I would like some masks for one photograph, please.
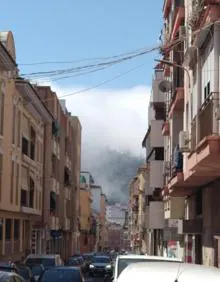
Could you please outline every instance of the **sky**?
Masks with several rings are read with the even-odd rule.
[[[63,68],[76,67],[79,63],[63,64],[59,63],[34,65],[24,65],[41,62],[58,62],[82,60],[86,58],[109,57],[146,47],[150,48],[159,44],[159,37],[162,26],[162,8],[163,0],[139,0],[135,1],[115,0],[41,0],[35,1],[24,0],[20,1],[2,1],[1,6],[1,31],[11,30],[14,35],[17,60],[21,74],[59,69]],[[81,94],[67,96],[67,107],[74,115],[78,115],[81,121],[83,129],[83,146],[93,143],[103,146],[107,145],[113,149],[120,150],[129,150],[136,155],[142,154],[141,141],[147,129],[147,110],[154,63],[154,59],[158,57],[158,52],[153,52],[109,68],[103,71],[77,77],[48,82],[60,97],[80,90]],[[86,92],[82,90],[93,87],[95,88],[91,91]],[[84,66],[92,61],[84,61]],[[101,84],[98,88],[94,86]]]

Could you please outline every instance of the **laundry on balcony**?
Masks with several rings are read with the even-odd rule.
[[[173,155],[173,161],[172,172],[175,174],[179,172],[182,172],[183,170],[183,155],[179,148],[179,145],[178,145],[174,148]]]

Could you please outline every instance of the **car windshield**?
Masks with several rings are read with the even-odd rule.
[[[55,266],[55,259],[53,258],[29,258],[31,259],[27,259],[26,264],[33,264],[37,265],[36,264],[45,266],[46,267],[51,267]]]
[[[93,257],[92,262],[95,263],[110,263],[110,259],[107,257]]]
[[[20,276],[21,276],[25,279],[29,279],[30,277],[29,278],[29,273],[27,268],[18,268],[18,272]]]
[[[0,271],[9,272],[7,273],[14,272],[14,269],[9,267],[0,267]]]
[[[79,272],[75,270],[59,269],[51,269],[51,270],[44,272],[43,276],[41,278],[40,282],[52,282],[50,281],[57,282],[79,282],[80,280],[80,276]]]

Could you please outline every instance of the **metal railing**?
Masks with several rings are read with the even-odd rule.
[[[191,150],[193,151],[196,147],[198,143],[206,137],[215,134],[217,134],[217,132],[214,133],[213,126],[214,128],[214,111],[215,109],[214,102],[219,100],[218,95],[220,94],[216,92],[211,92],[206,98],[199,110],[198,113],[194,118],[191,124]],[[198,133],[198,138],[197,135],[197,131]]]

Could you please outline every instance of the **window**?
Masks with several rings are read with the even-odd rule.
[[[34,192],[35,184],[32,178],[30,176],[30,184],[29,199],[29,206],[30,208],[34,208]]]
[[[13,108],[12,112],[13,110],[12,117],[12,144],[15,144],[15,136],[16,136],[15,132],[16,126],[16,106],[17,105],[13,104]]]
[[[196,208],[195,206],[196,211],[196,215],[202,215],[202,209],[203,211],[202,207],[203,203],[202,194],[202,188],[200,191],[199,189],[196,193],[196,200],[195,198],[196,202]]]
[[[17,120],[18,118],[17,125],[17,146],[20,147],[20,143],[21,139],[20,141],[21,137],[20,135],[21,123],[21,114],[19,110],[17,113]]]
[[[18,204],[18,199],[19,191],[19,187],[20,173],[20,166],[21,165],[17,164],[17,168],[16,172],[17,170],[16,177],[16,189],[15,202],[17,206]]]
[[[69,171],[67,167],[65,167],[64,170],[64,185],[69,186],[70,184],[70,178]]]
[[[0,199],[1,201],[2,191],[2,181],[3,167],[3,156],[4,155],[0,154]]]
[[[11,223],[12,222],[11,219],[6,219],[5,224],[5,238],[6,240],[10,240],[11,238],[11,226],[12,228]]]
[[[36,136],[35,129],[34,131],[33,127],[31,127],[31,135],[30,150],[30,157],[33,161],[35,158],[35,148]]]
[[[11,166],[11,182],[10,197],[10,202],[13,203],[14,195],[14,177],[15,165],[14,161],[12,161]]]
[[[0,135],[3,135],[4,127],[4,104],[5,98],[3,93],[1,93],[0,96]]]
[[[27,191],[23,189],[21,189],[21,199],[20,200],[21,206],[25,206],[23,207],[27,206]]]
[[[29,151],[28,147],[29,145],[29,141],[26,139],[28,138],[22,137],[22,153],[27,156],[28,156]]]
[[[20,231],[20,220],[16,219],[14,221],[14,239],[17,240],[19,239]]]

